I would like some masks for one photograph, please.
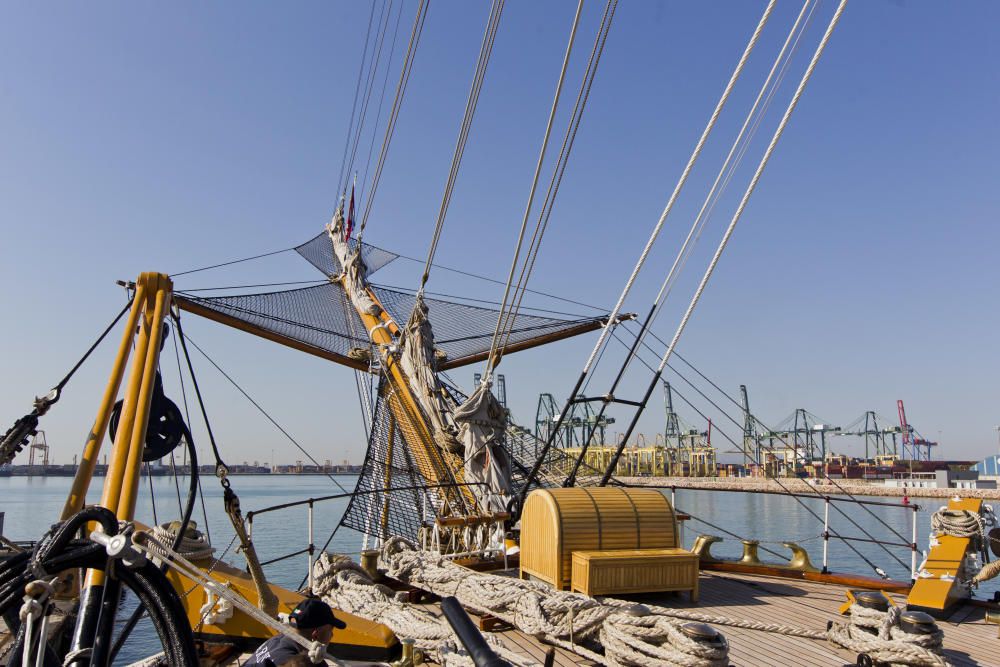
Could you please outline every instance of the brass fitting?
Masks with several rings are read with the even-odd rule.
[[[371,578],[373,581],[377,581],[380,576],[377,565],[379,550],[365,550],[360,555],[360,565]]]
[[[723,541],[723,538],[713,535],[699,534],[696,539],[691,550],[696,555],[698,555],[701,562],[719,562],[711,553],[711,545],[715,543]]]
[[[985,622],[993,624],[1000,625],[1000,610],[988,610],[985,614]],[[1000,628],[998,628],[998,637],[1000,637]]]
[[[742,540],[743,548],[743,554],[739,562],[748,565],[760,565],[761,563],[758,552],[759,545],[759,541],[755,540]]]
[[[792,551],[792,556],[788,564],[788,567],[795,570],[805,572],[820,572],[820,570],[811,564],[808,554],[801,546],[793,542],[784,542],[783,545]]]

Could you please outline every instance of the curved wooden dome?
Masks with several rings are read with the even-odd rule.
[[[654,489],[602,487],[590,488],[574,487],[537,490],[528,495],[521,521],[520,562],[521,576],[531,575],[560,589],[570,588],[573,551],[673,548],[677,546],[677,522],[668,497]]]

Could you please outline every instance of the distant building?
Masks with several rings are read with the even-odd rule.
[[[893,478],[884,480],[884,485],[888,487],[905,488],[944,488],[967,489],[997,489],[997,479],[981,479],[977,470],[953,470],[949,469],[923,473],[896,473]]]
[[[983,477],[996,479],[1000,478],[1000,455],[993,455],[976,464],[973,469],[979,472],[980,476]]]

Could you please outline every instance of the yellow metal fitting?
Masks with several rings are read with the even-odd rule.
[[[723,538],[713,535],[699,534],[692,547],[692,552],[699,556],[700,562],[716,562],[719,560],[711,554],[711,545],[715,543],[723,541]]]
[[[759,545],[759,541],[755,540],[743,540],[743,554],[739,562],[748,565],[760,565],[761,563],[758,552]]]
[[[804,572],[820,572],[820,570],[811,564],[808,554],[801,546],[793,542],[786,542],[782,544],[792,551],[792,556],[789,562],[788,566],[792,569]]]

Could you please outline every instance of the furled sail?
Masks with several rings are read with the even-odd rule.
[[[406,535],[415,538],[420,528],[443,518],[472,517],[494,522],[527,481],[526,473],[541,451],[541,442],[511,424],[507,411],[484,383],[469,398],[443,382],[438,372],[483,360],[488,356],[500,310],[454,301],[426,298],[422,294],[369,284],[368,275],[398,256],[345,236],[343,216],[338,211],[325,233],[295,249],[330,278],[326,284],[286,291],[205,297],[179,292],[174,299],[179,308],[358,370],[381,375],[365,461],[357,491],[342,522],[372,536]],[[608,318],[565,319],[520,313],[506,345],[507,354],[600,328]]]

